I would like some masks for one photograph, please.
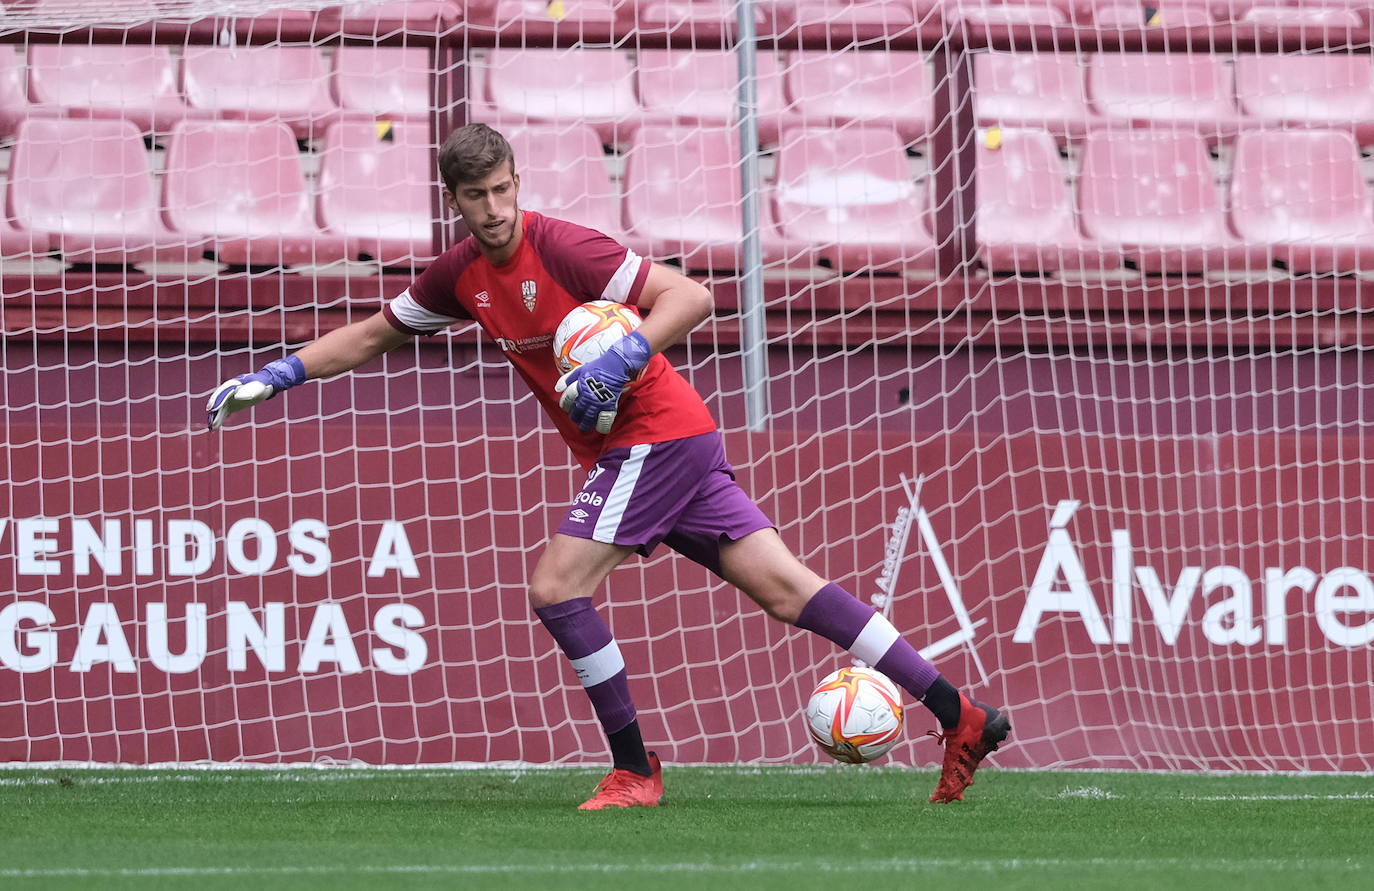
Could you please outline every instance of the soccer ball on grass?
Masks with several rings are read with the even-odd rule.
[[[553,342],[554,355],[560,372],[566,373],[602,355],[614,343],[640,326],[641,319],[637,312],[628,306],[607,300],[597,300],[580,305],[569,312],[558,325]]]
[[[806,710],[806,725],[812,738],[822,750],[837,760],[849,763],[865,763],[885,755],[899,740],[903,724],[903,710],[901,692],[893,682],[879,672],[867,668],[850,667],[840,669],[824,678],[811,694]]]

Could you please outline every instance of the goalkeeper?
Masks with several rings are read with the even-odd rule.
[[[218,429],[229,416],[293,387],[353,369],[419,335],[431,335],[459,321],[474,320],[493,338],[542,404],[587,474],[586,484],[538,559],[527,590],[533,610],[572,665],[608,738],[613,767],[581,809],[658,805],[663,793],[660,763],[643,743],[620,650],[591,598],[611,571],[636,552],[646,555],[662,542],[737,587],[772,617],[821,635],[886,675],[929,708],[943,729],[944,765],[931,801],[960,801],[980,762],[1005,739],[1011,728],[1003,712],[965,697],[870,607],[808,569],[788,550],[770,521],[736,483],[714,420],[700,397],[661,354],[711,315],[714,302],[705,287],[666,267],[649,262],[601,233],[519,208],[515,158],[505,138],[485,124],[470,124],[453,132],[438,157],[445,203],[467,223],[471,236],[446,251],[376,315],[325,334],[298,352],[220,385],[207,403],[209,429]],[[597,358],[560,377],[550,344],[562,317],[579,304],[598,298],[634,305],[647,314],[641,326]]]

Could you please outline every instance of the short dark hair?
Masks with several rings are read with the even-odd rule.
[[[439,152],[438,165],[444,183],[451,192],[456,192],[458,184],[481,181],[508,160],[514,169],[513,151],[507,140],[497,131],[484,123],[470,123],[453,131],[445,141]]]

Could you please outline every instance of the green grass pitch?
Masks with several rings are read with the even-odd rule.
[[[749,889],[954,887],[958,888],[1265,889],[1374,887],[1374,777],[1012,772],[985,767],[964,803],[939,806],[926,802],[936,778],[932,769],[875,768],[695,767],[667,766],[664,807],[585,814],[574,809],[599,779],[599,770],[567,769],[0,769],[0,888],[550,888],[745,888]]]

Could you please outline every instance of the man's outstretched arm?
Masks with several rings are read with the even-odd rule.
[[[329,332],[291,356],[271,362],[261,370],[225,381],[211,395],[207,403],[207,422],[210,430],[217,430],[232,413],[253,406],[283,391],[312,379],[329,377],[351,370],[408,341],[413,335],[399,331],[380,313]]]

